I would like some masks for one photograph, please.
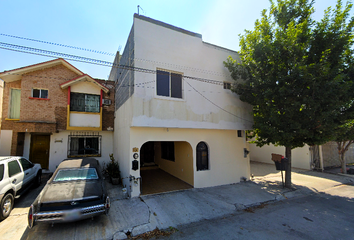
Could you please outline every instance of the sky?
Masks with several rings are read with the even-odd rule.
[[[233,50],[239,50],[239,34],[243,34],[245,29],[252,30],[254,26],[254,22],[261,17],[261,11],[269,8],[270,4],[268,0],[145,0],[64,0],[57,1],[39,0],[0,0],[0,72],[14,69],[54,59],[54,58],[3,49],[5,43],[68,54],[105,61],[112,62],[117,51],[123,52],[133,21],[133,16],[137,11],[137,6],[140,5],[139,14],[194,32],[201,34],[203,41]],[[94,78],[108,79],[110,67],[72,61],[68,61],[75,67]],[[321,20],[324,10],[330,6],[335,6],[337,0],[316,0],[315,6],[314,20]],[[21,39],[20,37],[53,43],[49,44]],[[54,44],[68,45],[76,48],[63,47]],[[81,50],[77,48],[91,49],[95,52]],[[97,52],[106,52],[111,54],[101,54]]]

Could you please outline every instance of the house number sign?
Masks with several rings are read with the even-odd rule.
[[[139,150],[139,148],[135,148],[137,147],[133,148],[133,152],[138,152]]]

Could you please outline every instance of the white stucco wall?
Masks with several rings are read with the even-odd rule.
[[[284,156],[285,156],[285,147],[282,146],[266,145],[262,147],[258,147],[254,144],[249,144],[250,154],[250,160],[253,161],[268,163],[273,164],[275,163],[271,160],[271,154],[273,153],[280,154]],[[292,167],[306,169],[311,169],[310,165],[311,161],[310,150],[309,152],[309,147],[310,146],[306,145],[305,146],[301,148],[297,148],[292,150]]]
[[[11,147],[13,131],[11,130],[1,130],[0,139],[0,156],[10,156],[11,154]]]
[[[142,20],[134,17],[134,38],[135,46],[134,50],[135,58],[134,63],[136,67],[154,70],[159,69],[164,69],[181,73],[185,76],[182,81],[183,99],[156,96],[156,73],[135,72],[134,104],[132,126],[147,127],[168,127],[214,129],[233,129],[243,130],[252,128],[252,120],[251,107],[247,104],[240,101],[237,95],[228,90],[223,89],[223,81],[233,82],[227,69],[222,64],[230,54],[236,59],[238,53],[212,45],[203,42],[200,37],[190,35]],[[217,81],[219,85],[186,78],[188,76]]]
[[[70,113],[70,127],[100,127],[101,121],[101,119],[100,114],[75,113]]]
[[[131,161],[131,157],[130,136],[130,127],[132,116],[132,101],[131,97],[128,101],[115,112],[114,133],[114,155],[119,164],[123,185],[128,190],[128,194],[130,194],[130,185],[131,183],[128,178],[131,174],[136,177],[139,177],[139,174],[136,172],[131,172],[132,165]]]
[[[62,160],[67,159],[68,137],[71,131],[63,131],[58,133],[53,133],[50,138],[50,144],[49,167],[49,172],[53,172]],[[103,164],[103,162],[109,162],[109,154],[113,153],[113,132],[107,131],[103,131],[98,133],[102,136],[101,151],[101,157],[94,157],[97,159]]]
[[[30,152],[30,148],[31,134],[29,133],[25,133],[24,147],[23,156],[24,157],[28,159],[29,159]]]
[[[101,90],[98,86],[93,83],[86,81],[88,82],[84,81],[86,82],[80,82],[71,86],[71,92],[85,93],[87,94],[100,95]]]

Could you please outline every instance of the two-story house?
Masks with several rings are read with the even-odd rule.
[[[114,100],[114,82],[94,79],[83,73],[63,59],[57,59],[0,73],[0,78],[4,83],[0,146],[0,156],[15,155],[27,157],[34,163],[40,163],[43,168],[53,172],[61,161],[65,158],[91,156],[103,161],[109,161],[109,154],[113,153]]]
[[[235,183],[249,178],[250,172],[249,159],[244,131],[252,128],[253,120],[251,106],[239,100],[238,96],[230,90],[233,81],[223,63],[230,54],[234,59],[238,57],[237,52],[204,42],[201,35],[143,16],[135,14],[132,28],[118,66],[114,66],[110,76],[115,76],[112,80],[116,81],[115,108],[114,153],[119,162],[124,184],[130,196],[139,196],[150,175],[143,172],[146,166],[154,166],[175,177],[195,188],[214,186]]]

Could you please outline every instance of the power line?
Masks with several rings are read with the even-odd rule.
[[[254,122],[247,119],[240,117],[221,107],[209,99],[201,93],[189,83],[187,81],[183,81],[185,82],[196,92],[209,102],[218,108],[231,115],[235,117],[248,122],[252,123]]]
[[[5,43],[0,42],[0,48],[7,50],[9,50],[26,53],[33,54],[50,57],[54,57],[51,54],[55,55],[55,57],[59,57],[58,56],[66,58],[67,60],[71,60],[80,62],[93,64],[111,67],[115,67],[129,70],[142,72],[156,74],[157,71],[155,70],[148,69],[118,64],[114,64],[110,62],[89,58],[79,56],[56,52],[33,48],[17,45]],[[234,114],[219,106],[201,93],[186,81],[184,79],[185,78],[189,79],[203,82],[211,84],[221,85],[224,83],[219,81],[215,80],[200,78],[188,76],[183,76],[183,79],[192,89],[204,98],[209,102],[215,106],[229,114],[238,118],[245,121],[253,123],[252,121],[245,119]],[[118,86],[119,89],[122,86]]]
[[[70,48],[80,50],[96,53],[101,54],[112,56],[115,56],[115,54],[107,52],[95,50],[85,48],[77,47],[74,46],[57,43],[50,42],[41,40],[34,39],[23,37],[17,36],[1,33],[0,34],[0,35],[8,37],[16,38],[18,39],[25,40],[42,43],[59,46],[62,47]]]

